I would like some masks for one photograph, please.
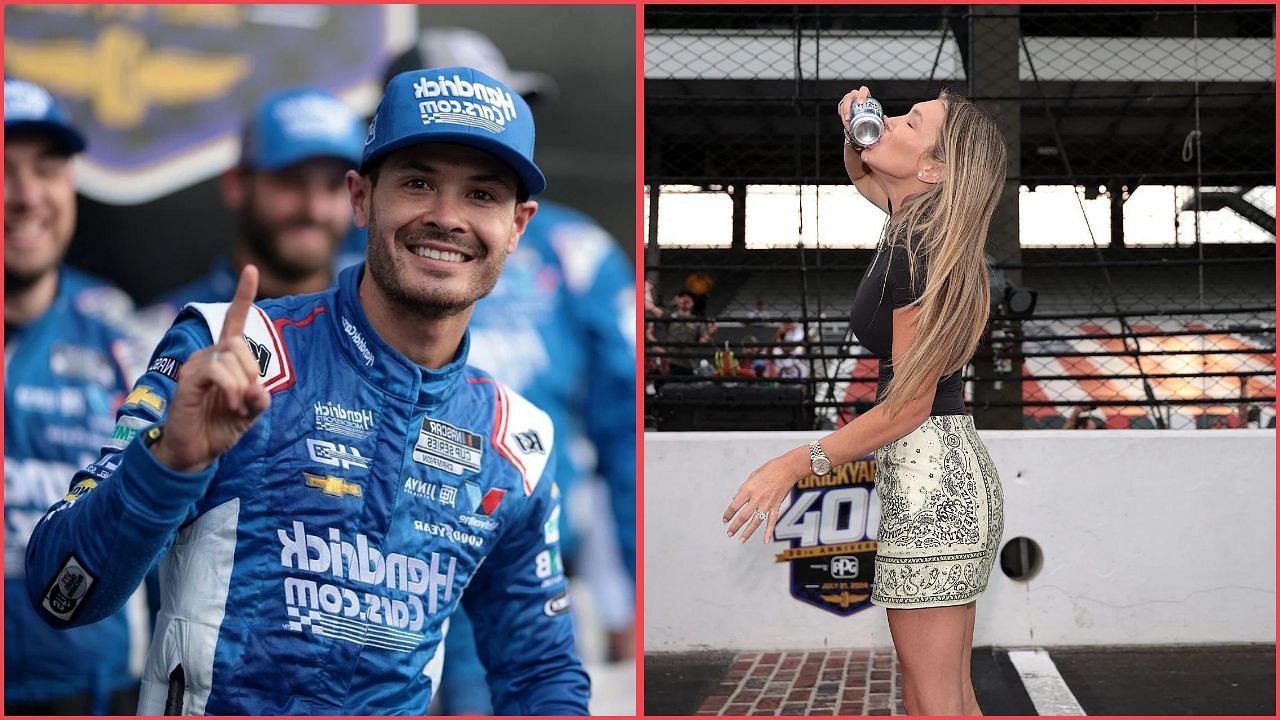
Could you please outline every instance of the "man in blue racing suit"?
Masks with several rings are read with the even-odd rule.
[[[145,642],[144,616],[139,615],[138,636],[133,642],[126,610],[119,610],[88,626],[59,631],[45,626],[27,598],[23,559],[32,528],[54,502],[66,495],[67,481],[77,468],[95,459],[104,443],[121,443],[112,433],[114,413],[135,377],[134,349],[114,317],[132,306],[124,292],[61,263],[73,237],[76,220],[75,174],[71,157],[86,147],[85,139],[46,90],[28,81],[5,79],[4,216],[5,324],[4,450],[5,588],[5,714],[90,714],[131,712],[136,702],[137,668],[130,669],[131,650]]]
[[[538,204],[527,198],[543,190],[546,181],[532,160],[534,129],[527,104],[500,83],[468,67],[408,71],[391,80],[369,130],[360,170],[346,176],[356,223],[369,228],[368,263],[344,271],[335,290],[253,304],[258,269],[246,265],[231,304],[187,305],[157,348],[121,415],[154,422],[121,452],[109,452],[76,476],[66,499],[52,507],[35,531],[27,552],[28,592],[46,620],[58,626],[84,624],[113,611],[159,558],[164,596],[141,693],[140,713],[283,714],[422,714],[438,684],[449,615],[463,602],[472,616],[499,714],[586,714],[589,682],[574,651],[565,580],[554,566],[559,509],[552,457],[553,427],[545,413],[467,364],[467,322],[476,299],[489,292]]]
[[[575,531],[575,516],[570,500],[595,470],[606,483],[617,556],[602,559],[622,569],[615,593],[595,583],[596,607],[610,633],[611,652],[629,654],[631,647],[612,648],[614,639],[626,640],[634,622],[633,597],[635,570],[635,306],[634,267],[608,233],[587,214],[544,198],[492,293],[478,303],[471,321],[472,361],[549,413],[557,429],[556,480],[567,502],[560,535],[566,563],[583,571],[585,543]],[[554,79],[541,73],[511,70],[500,49],[485,35],[467,28],[433,27],[422,30],[416,43],[388,64],[386,77],[423,65],[468,65],[484,71],[520,93],[536,110],[543,97],[554,94]],[[465,616],[458,616],[447,643],[441,709],[448,714],[488,714],[492,712]],[[363,251],[350,237],[346,248]]]

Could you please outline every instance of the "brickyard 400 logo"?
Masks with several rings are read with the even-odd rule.
[[[799,600],[842,616],[847,616],[871,606],[870,598],[877,544],[875,537],[880,517],[880,497],[874,492],[875,462],[873,454],[832,468],[832,472],[823,477],[811,475],[801,480],[791,491],[791,503],[782,513],[775,528],[775,539],[791,541],[791,547],[776,556],[776,562],[790,562],[790,587],[792,596]]]

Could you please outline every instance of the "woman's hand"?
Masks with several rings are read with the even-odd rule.
[[[810,473],[806,447],[796,449],[769,461],[755,470],[741,486],[731,501],[723,516],[723,522],[730,523],[727,534],[732,537],[745,527],[739,541],[745,543],[762,523],[767,519],[767,526],[764,536],[765,542],[772,542],[774,530],[782,502],[794,484]]]
[[[838,114],[841,120],[842,127],[847,127],[852,113],[852,104],[865,102],[870,95],[870,89],[866,86],[861,86],[857,90],[847,93],[841,100],[838,105]]]

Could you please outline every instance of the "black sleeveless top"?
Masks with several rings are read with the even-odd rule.
[[[882,400],[884,390],[893,376],[892,363],[892,310],[907,306],[923,293],[927,268],[928,249],[916,248],[916,283],[912,285],[909,278],[907,248],[896,244],[890,251],[886,239],[882,238],[875,257],[859,285],[851,310],[850,327],[860,342],[870,351],[879,357],[879,376],[876,395],[877,404]],[[963,385],[959,371],[942,378],[938,384],[930,415],[970,415],[963,401]]]

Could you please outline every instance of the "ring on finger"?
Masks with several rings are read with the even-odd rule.
[[[214,349],[210,356],[211,363],[215,363],[219,362],[221,351],[216,349]]]
[[[758,509],[753,512],[753,517],[761,520],[762,521],[768,521],[768,511]]]

